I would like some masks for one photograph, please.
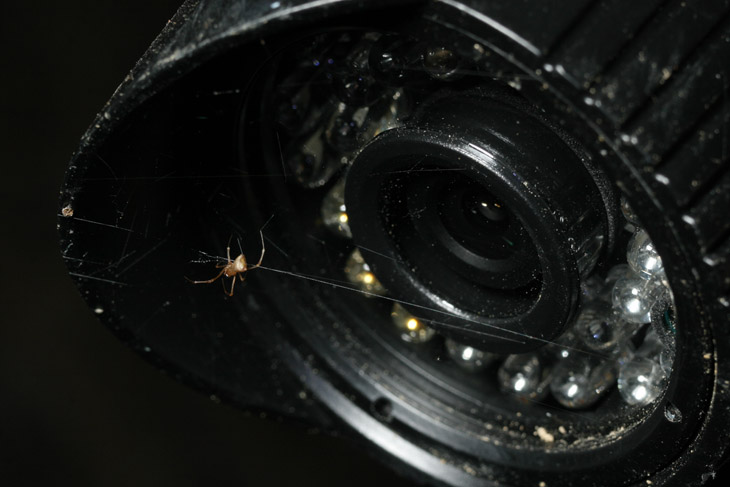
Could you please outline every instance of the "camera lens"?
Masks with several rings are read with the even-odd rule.
[[[568,142],[537,117],[517,98],[506,96],[499,86],[492,92],[444,89],[436,85],[418,104],[416,112],[399,126],[383,132],[362,146],[347,171],[344,200],[354,241],[361,248],[376,250],[366,258],[383,285],[404,300],[418,305],[432,325],[455,339],[484,350],[495,349],[521,351],[537,348],[562,334],[577,310],[582,276],[589,274],[606,241],[612,240],[604,198],[610,198],[600,187]],[[470,326],[442,325],[444,312],[461,314],[469,320]]]
[[[441,224],[455,241],[473,254],[489,259],[504,261],[514,257],[519,248],[531,245],[526,231],[514,215],[510,215],[509,209],[486,190],[470,180],[462,179],[457,176],[446,183],[437,198],[438,206],[437,213]],[[529,270],[526,274],[535,274]]]
[[[495,198],[485,190],[477,188],[472,188],[462,199],[462,209],[468,215],[478,215],[482,217],[476,225],[486,224],[491,228],[500,224],[509,225],[508,216],[508,210]],[[504,229],[494,228],[497,233]],[[506,242],[511,246],[513,245]]]

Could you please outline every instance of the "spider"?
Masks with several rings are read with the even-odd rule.
[[[195,284],[208,284],[214,282],[223,276],[232,278],[232,284],[229,293],[223,283],[224,291],[229,297],[233,297],[234,288],[237,276],[242,283],[245,279],[244,274],[248,271],[256,268],[261,267],[265,252],[265,247],[263,234],[260,230],[262,249],[259,260],[256,265],[248,265],[244,254],[242,253],[237,256],[235,260],[231,260],[230,251],[230,238],[227,248],[227,263],[216,265],[216,268],[222,268],[220,272],[213,278],[206,280],[196,281],[185,278]]]

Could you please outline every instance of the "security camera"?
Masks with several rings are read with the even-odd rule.
[[[70,164],[60,198],[59,233],[69,272],[93,312],[127,345],[178,380],[245,410],[263,411],[313,424],[337,424],[341,434],[359,439],[401,473],[433,486],[517,486],[699,485],[712,478],[728,455],[730,414],[730,162],[728,154],[730,28],[727,2],[565,2],[553,7],[539,1],[200,0],[185,3],[99,113]]]

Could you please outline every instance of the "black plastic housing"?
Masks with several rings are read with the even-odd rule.
[[[62,251],[70,272],[89,305],[121,340],[177,379],[247,410],[263,410],[366,439],[374,450],[403,473],[436,485],[699,485],[712,477],[727,455],[730,418],[730,240],[730,176],[727,146],[730,31],[728,2],[585,2],[477,1],[403,2],[313,1],[255,2],[187,1],[98,115],[72,159],[60,197],[59,223]],[[417,33],[463,52],[488,51],[502,71],[494,72],[537,106],[548,124],[588,151],[585,172],[606,175],[588,178],[604,198],[589,205],[611,207],[610,196],[616,187],[634,207],[659,248],[676,301],[680,347],[671,386],[658,405],[630,414],[605,414],[574,422],[568,414],[536,419],[533,407],[506,400],[493,402],[462,392],[450,371],[419,365],[424,357],[415,352],[388,353],[390,342],[353,325],[360,312],[331,288],[260,270],[228,300],[217,286],[193,286],[184,278],[211,272],[211,266],[191,267],[201,249],[222,254],[232,234],[241,235],[250,261],[258,251],[258,231],[272,214],[276,217],[266,228],[271,240],[302,252],[293,258],[268,250],[266,265],[309,275],[319,248],[289,210],[297,200],[269,181],[279,172],[275,139],[263,131],[269,115],[250,94],[265,93],[264,66],[281,50],[320,30],[343,29]],[[571,437],[548,445],[543,437],[515,432],[566,425]],[[266,172],[248,173],[257,164],[246,151],[258,144]],[[684,421],[675,424],[663,418],[666,405],[680,409]],[[615,208],[598,225],[611,240]],[[558,335],[560,327],[543,331],[546,340]],[[568,302],[563,314],[575,311]]]

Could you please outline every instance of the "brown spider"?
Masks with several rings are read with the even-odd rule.
[[[232,297],[237,276],[242,283],[245,279],[244,274],[248,271],[260,267],[264,258],[265,248],[263,233],[260,230],[262,249],[259,260],[255,265],[248,265],[244,254],[238,255],[235,260],[231,260],[230,253],[230,239],[227,248],[227,263],[216,265],[216,268],[223,268],[215,277],[208,280],[195,281],[187,279],[194,284],[208,284],[214,282],[223,276],[232,278],[232,284],[229,293],[225,287],[225,282],[223,285],[225,293],[230,297]]]

